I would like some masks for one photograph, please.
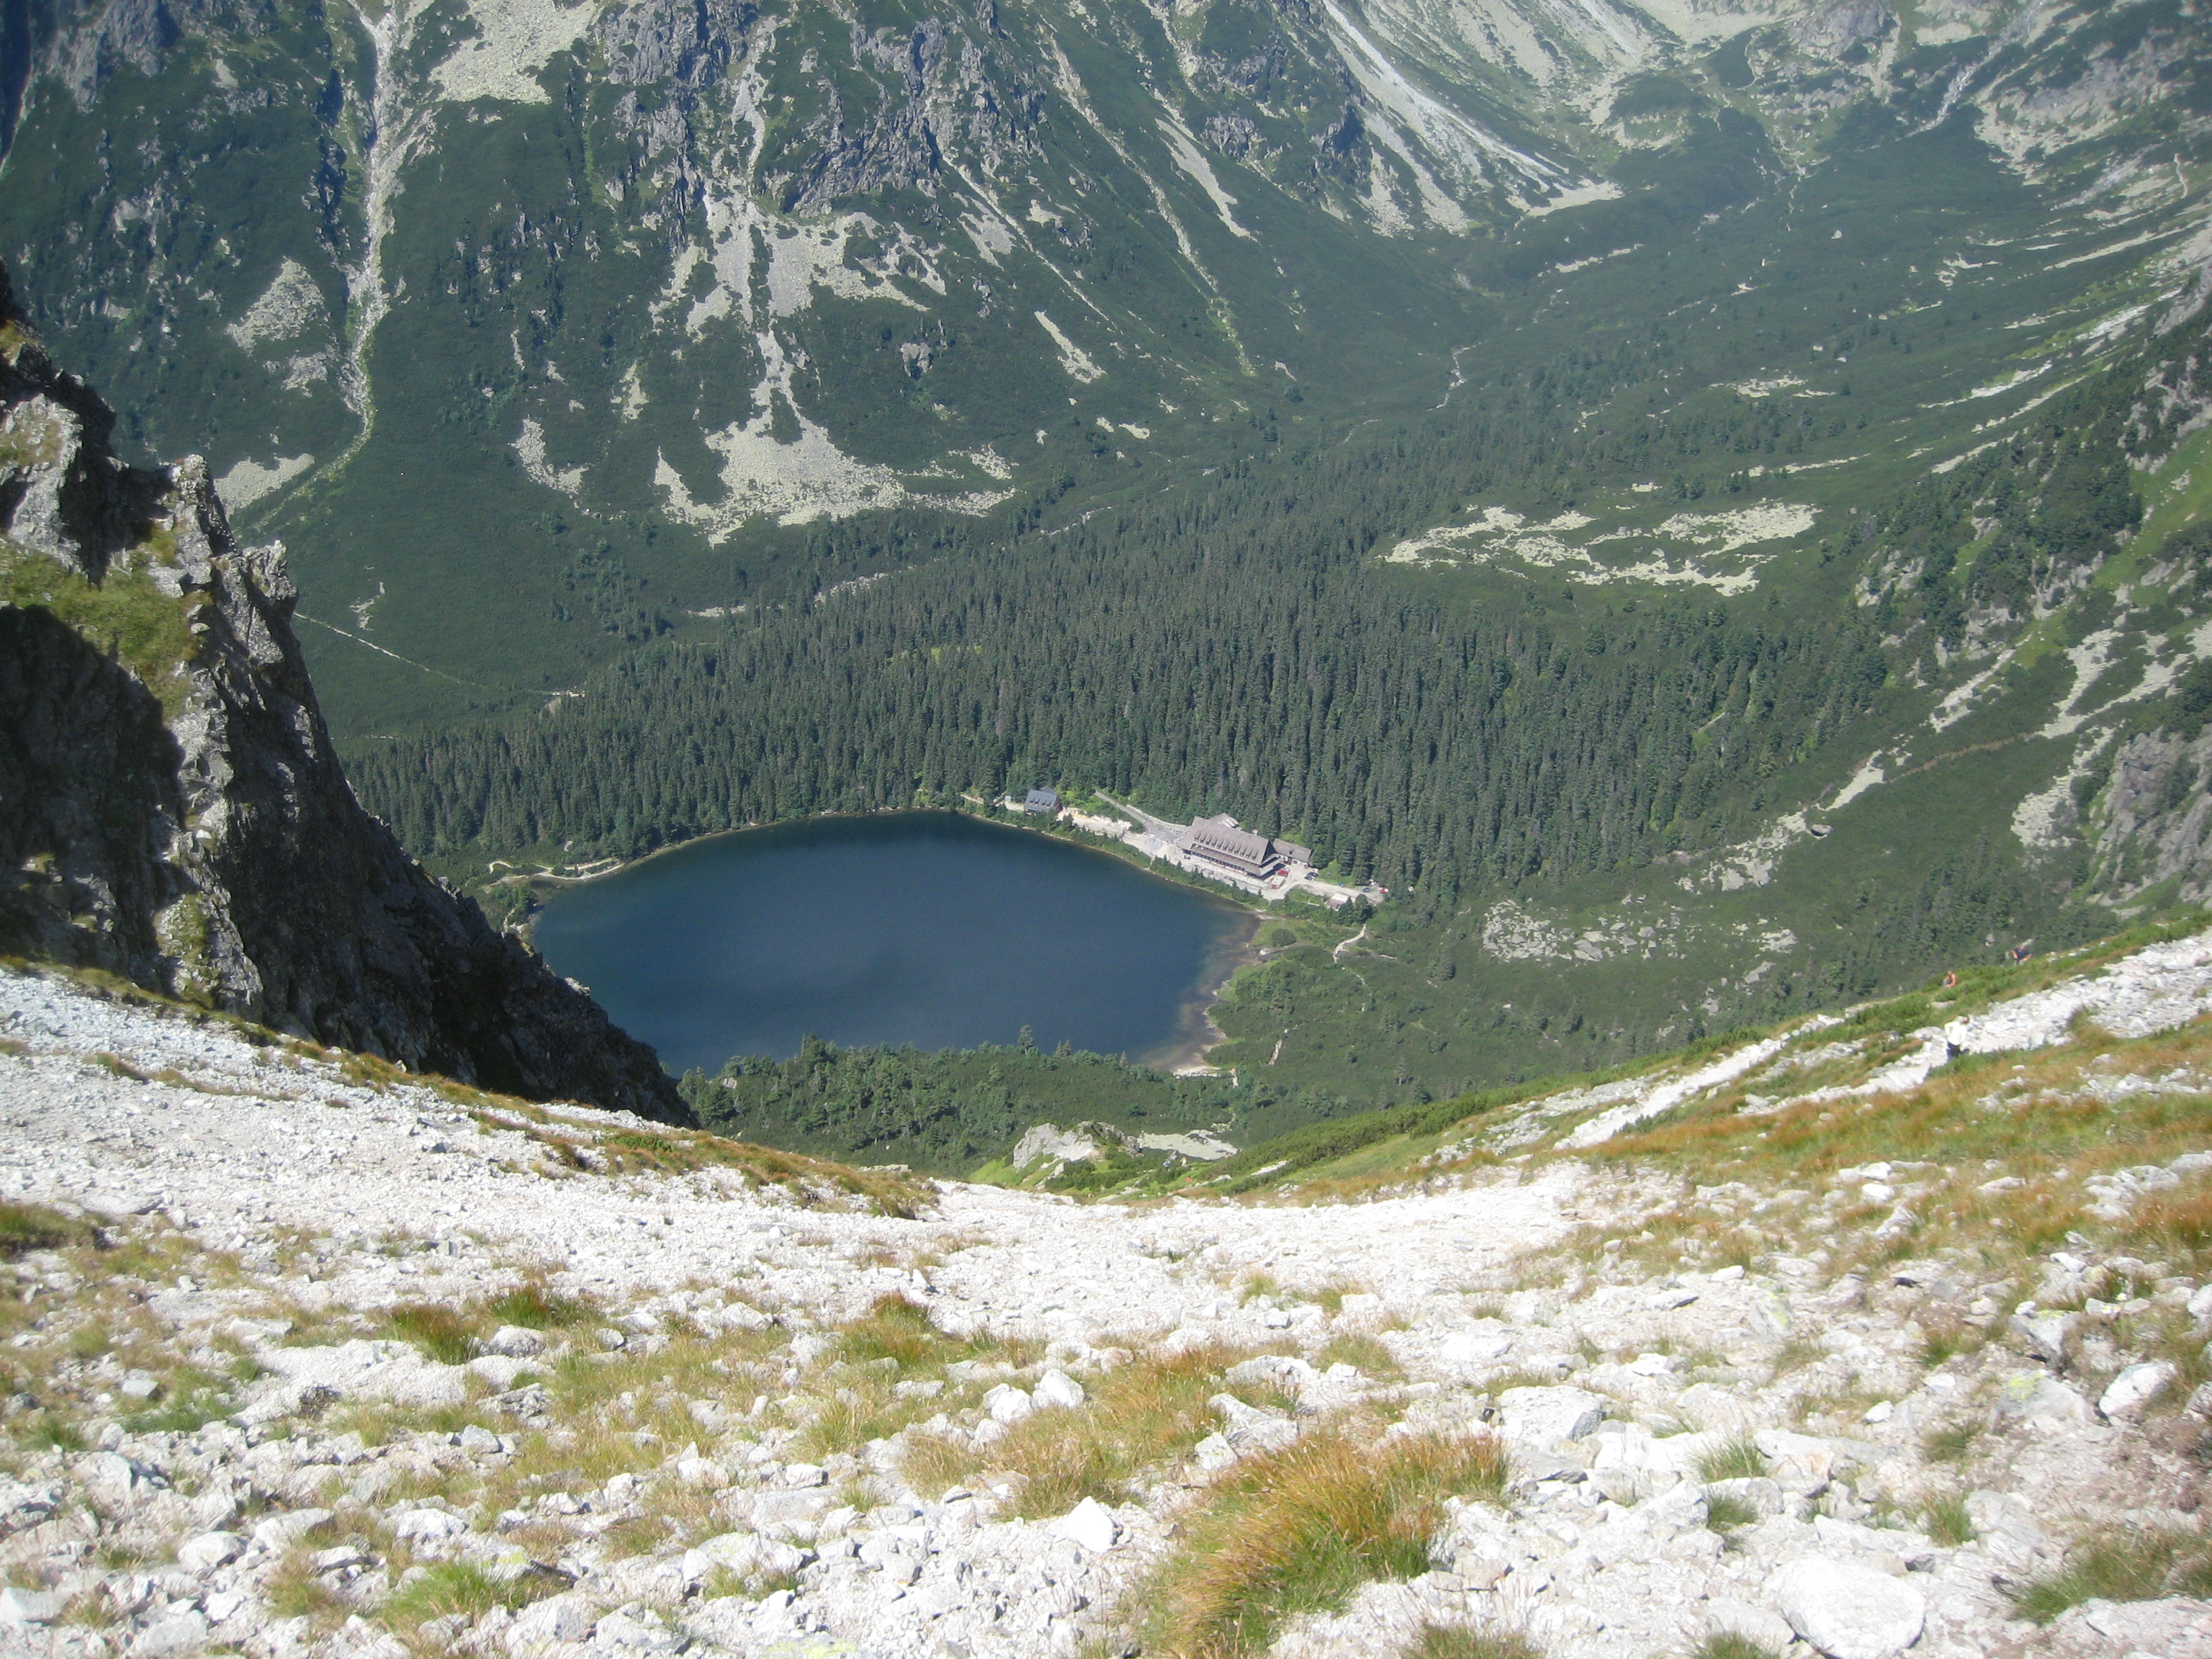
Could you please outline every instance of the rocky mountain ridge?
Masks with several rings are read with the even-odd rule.
[[[476,905],[434,882],[356,802],[331,745],[289,623],[295,598],[278,547],[240,548],[199,461],[159,471],[125,467],[108,447],[112,416],[82,384],[57,370],[21,320],[0,268],[0,950],[94,967],[228,1015],[397,1063],[537,1097],[568,1097],[682,1120],[685,1109],[653,1056],[520,944],[493,931]]]
[[[2202,48],[2166,0],[2106,9],[2029,0],[1893,7],[1854,0],[1454,6],[1035,0],[970,11],[905,4],[849,17],[801,9],[505,0],[321,9],[103,1],[26,14],[0,241],[36,277],[41,325],[127,408],[134,439],[209,453],[231,511],[299,548],[326,684],[368,732],[488,696],[550,692],[647,641],[898,562],[786,531],[857,520],[874,536],[995,534],[1077,491],[1067,516],[1226,461],[1280,423],[1334,430],[1449,399],[1471,350],[1522,321],[1555,281],[1616,259],[1656,261],[1719,217],[1795,194],[1871,134],[1965,125],[2018,181],[2134,220],[2146,262],[2191,214]],[[453,627],[453,584],[496,628]],[[2170,166],[2181,203],[2144,196]]]
[[[1624,1092],[1545,1096],[1352,1184],[1310,1169],[1254,1200],[1077,1205],[1044,1194],[838,1172],[580,1109],[544,1114],[303,1053],[286,1061],[181,1011],[101,1000],[60,977],[0,974],[6,1263],[7,1468],[0,1477],[0,1641],[36,1655],[497,1656],[1076,1654],[1516,1656],[2185,1659],[2212,1648],[2212,1535],[2205,1531],[2212,1266],[2204,1242],[2212,938],[2197,934],[2040,965],[2041,975],[1671,1060]],[[1967,1058],[1899,1069],[1935,1036]],[[1885,1073],[1837,1084],[1839,1048]]]

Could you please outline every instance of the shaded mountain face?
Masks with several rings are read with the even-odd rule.
[[[650,1050],[614,1029],[594,1003],[486,922],[477,905],[434,883],[356,803],[339,767],[289,625],[294,595],[277,550],[239,548],[199,461],[160,470],[125,468],[106,446],[112,416],[81,383],[57,371],[19,323],[0,269],[0,950],[101,968],[163,993],[321,1042],[533,1098],[569,1097],[682,1121],[688,1115]]]
[[[1239,1041],[1361,1099],[1632,1050],[1703,1024],[1860,991],[1936,962],[2203,892],[2202,554],[2208,36],[2179,0],[2124,3],[1257,3],[784,6],[453,0],[380,9],[113,3],[21,12],[0,246],[35,275],[40,327],[118,398],[126,448],[199,448],[242,526],[289,542],[318,678],[371,800],[456,875],[520,849],[576,860],[757,819],[1050,777],[1279,830],[1398,892],[1411,938],[1360,979],[1273,969]]]

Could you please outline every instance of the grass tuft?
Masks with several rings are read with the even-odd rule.
[[[2157,1194],[2135,1207],[2130,1232],[2162,1255],[2198,1255],[2212,1245],[2212,1183],[2201,1183]]]
[[[888,1358],[893,1361],[900,1372],[915,1371],[963,1357],[959,1346],[933,1326],[926,1309],[896,1293],[880,1297],[863,1317],[843,1328],[838,1344],[840,1357],[860,1364]]]
[[[1962,1321],[1931,1322],[1924,1327],[1919,1355],[1922,1364],[1929,1370],[1936,1369],[1954,1358],[1978,1352],[1985,1341],[1984,1334],[1978,1328]]]
[[[1955,1492],[1934,1498],[1923,1510],[1923,1520],[1929,1536],[1936,1543],[1947,1547],[1960,1547],[1973,1541],[1978,1534],[1968,1514],[1965,1497]]]
[[[1757,1510],[1742,1499],[1723,1495],[1707,1498],[1706,1526],[1714,1532],[1724,1532],[1735,1528],[1754,1524],[1759,1517]]]
[[[48,1413],[42,1415],[21,1433],[21,1443],[33,1450],[52,1450],[67,1453],[81,1453],[89,1449],[89,1443],[82,1431],[76,1425]]]
[[[527,1284],[501,1293],[485,1304],[484,1312],[500,1325],[541,1330],[578,1325],[593,1317],[596,1310],[585,1300],[550,1292],[540,1285]]]
[[[1349,1364],[1370,1378],[1381,1382],[1393,1382],[1403,1376],[1402,1370],[1390,1349],[1375,1337],[1355,1332],[1336,1334],[1316,1355],[1315,1364],[1322,1370],[1337,1363]]]
[[[1752,1437],[1740,1434],[1718,1445],[1699,1460],[1698,1469],[1701,1479],[1707,1483],[1735,1479],[1762,1478],[1766,1473],[1766,1461]]]
[[[410,1343],[428,1359],[448,1364],[464,1364],[475,1356],[477,1342],[472,1322],[457,1310],[429,1304],[417,1304],[396,1307],[388,1316],[388,1325],[394,1337]]]
[[[2014,1611],[2021,1617],[2045,1626],[2073,1607],[2094,1599],[2122,1601],[2148,1601],[2172,1595],[2200,1595],[2212,1590],[2212,1540],[2188,1531],[2154,1529],[2100,1533],[2076,1544],[2058,1571],[2033,1579],[2014,1594]]]
[[[1984,1431],[1982,1424],[1968,1420],[1933,1430],[1924,1437],[1922,1449],[1924,1460],[1932,1462],[1963,1462]]]
[[[556,1574],[526,1572],[503,1583],[475,1563],[455,1561],[433,1564],[422,1574],[400,1588],[380,1607],[380,1614],[388,1622],[417,1626],[437,1619],[460,1616],[472,1622],[495,1607],[516,1608],[555,1592]]]
[[[1426,1623],[1415,1642],[1401,1650],[1402,1659],[1542,1659],[1540,1650],[1522,1633],[1510,1629]]]
[[[1429,1570],[1428,1543],[1442,1521],[1443,1498],[1455,1494],[1502,1498],[1510,1477],[1510,1462],[1501,1443],[1492,1437],[1407,1433],[1375,1445],[1337,1429],[1314,1431],[1291,1448],[1249,1459],[1216,1486],[1206,1508],[1188,1527],[1186,1550],[1167,1572],[1158,1602],[1163,1647],[1193,1659],[1241,1659],[1266,1652],[1285,1618],[1337,1606],[1362,1583],[1380,1578],[1412,1578]]]
[[[1689,1659],[1778,1659],[1774,1650],[1736,1632],[1715,1632],[1706,1638],[1690,1651]]]
[[[41,1205],[19,1202],[0,1202],[0,1259],[12,1259],[32,1251],[63,1248],[90,1242],[94,1235],[91,1224]]]

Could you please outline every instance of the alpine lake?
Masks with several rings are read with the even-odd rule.
[[[586,986],[618,1024],[655,1048],[670,1071],[717,1070],[735,1054],[790,1057],[809,1034],[845,1046],[964,1048],[1030,1038],[1165,1066],[1194,1058],[1207,1031],[1204,1009],[1243,954],[1259,920],[1243,907],[1060,838],[945,811],[814,818],[702,839],[556,893],[536,919],[534,943],[555,970]]]

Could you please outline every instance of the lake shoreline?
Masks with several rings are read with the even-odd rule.
[[[1135,1063],[1173,1076],[1208,1074],[1206,1055],[1229,1039],[1212,1018],[1213,1009],[1224,1000],[1228,988],[1240,972],[1260,963],[1255,940],[1265,915],[1256,913],[1250,915],[1250,927],[1231,949],[1222,951],[1208,964],[1205,976],[1179,1012],[1176,1033],[1167,1043],[1135,1060]]]
[[[716,1067],[735,1053],[794,1053],[802,1030],[850,1048],[883,1045],[954,1050],[1008,1040],[1013,1024],[1167,1074],[1202,1072],[1206,1054],[1227,1038],[1210,1014],[1241,971],[1258,960],[1254,945],[1267,912],[1231,893],[1170,878],[1098,837],[963,804],[812,815],[688,838],[635,859],[520,878],[545,896],[529,918],[526,938],[557,971],[587,983],[613,1018],[659,1050],[671,1071]],[[1041,841],[1105,858],[1103,865],[1043,852]],[[671,978],[670,951],[690,962],[690,979]]]

